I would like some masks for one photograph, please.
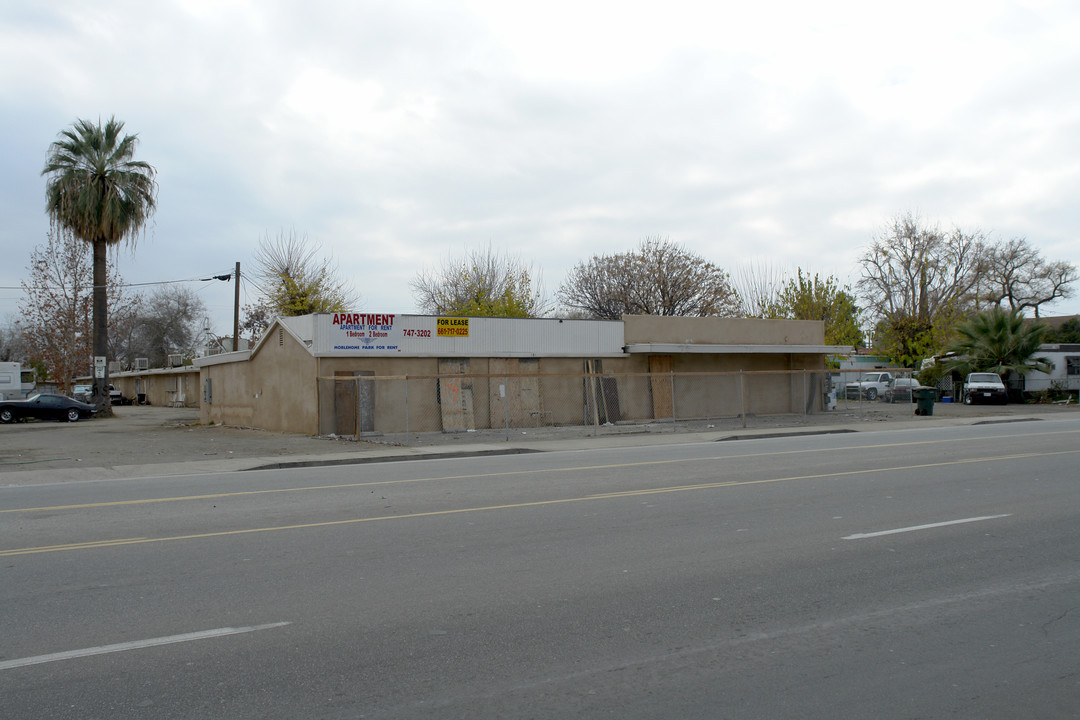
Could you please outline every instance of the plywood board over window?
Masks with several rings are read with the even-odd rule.
[[[473,383],[471,377],[446,377],[454,375],[463,375],[468,372],[469,364],[468,359],[440,358],[438,362],[439,384],[439,398],[443,432],[460,432],[476,429],[473,402]]]
[[[344,436],[357,434],[357,392],[356,381],[352,380],[353,371],[334,371],[335,378],[341,378],[348,377],[348,380],[334,380],[334,406],[335,428],[336,434]]]
[[[333,391],[333,412],[334,422],[332,432],[342,436],[356,436],[374,431],[375,382],[371,380],[365,380],[360,378],[374,375],[373,371],[339,371],[334,372]]]
[[[673,369],[673,358],[669,355],[649,355],[649,367],[653,405],[653,419],[674,418],[674,413],[671,376]]]
[[[491,379],[489,395],[491,426],[506,424],[511,427],[529,427],[542,423],[543,417],[539,371],[539,358],[492,358],[489,365]]]

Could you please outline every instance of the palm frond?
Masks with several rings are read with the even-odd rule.
[[[1035,357],[1049,327],[1042,323],[1026,323],[1021,310],[1006,309],[999,306],[974,316],[956,328],[957,339],[946,349],[956,354],[955,358],[947,364],[947,368],[965,374],[972,372],[993,372],[1003,376],[1013,372],[1024,375],[1034,370],[1049,371],[1050,365],[1047,357]]]

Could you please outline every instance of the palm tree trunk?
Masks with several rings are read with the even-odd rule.
[[[103,238],[93,241],[93,289],[92,344],[94,357],[107,357],[108,342],[107,329],[107,245]],[[98,410],[97,416],[102,417],[112,415],[110,395],[109,391],[108,362],[106,358],[104,377],[94,377],[93,401]]]

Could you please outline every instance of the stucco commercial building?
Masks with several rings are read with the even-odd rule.
[[[820,411],[826,356],[847,353],[848,347],[824,345],[823,323],[813,321],[627,316],[617,321],[550,319],[461,318],[357,312],[278,318],[251,350],[199,358],[202,421],[307,434],[339,434],[456,431],[485,428],[645,421],[655,419]]]

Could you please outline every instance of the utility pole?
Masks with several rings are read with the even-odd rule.
[[[233,351],[236,352],[239,348],[239,315],[240,293],[240,263],[238,260],[235,265],[234,280],[234,312],[233,335]]]

